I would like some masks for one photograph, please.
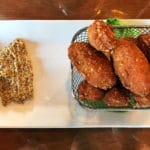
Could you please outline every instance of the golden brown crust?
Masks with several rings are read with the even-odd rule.
[[[104,55],[97,51],[87,43],[81,42],[77,42],[72,44],[71,44],[69,48],[69,58],[70,58],[73,65],[77,68],[78,72],[82,74],[82,75],[87,81],[87,82],[95,87],[99,87],[100,89],[104,89],[104,90],[108,89],[112,87],[116,84],[116,78],[111,65],[107,58]]]
[[[93,24],[88,27],[88,38],[91,45],[99,51],[105,52],[108,55],[106,55],[109,59],[110,55],[111,54],[108,54],[111,50],[115,48],[116,40],[116,39],[111,26],[109,25],[108,25],[102,21],[98,20],[95,20]]]
[[[134,43],[137,44],[137,39],[132,37],[124,37],[126,38],[122,38],[126,40]]]
[[[2,87],[0,93],[3,105],[7,105],[9,103],[13,101],[19,103],[21,103],[28,99],[31,99],[33,96],[33,72],[32,68],[31,61],[29,58],[27,51],[25,48],[24,42],[22,40],[16,39],[18,40],[14,40],[8,47],[4,48],[0,51],[0,82]]]
[[[111,56],[111,52],[109,51],[110,52],[106,51],[101,52],[106,56],[109,61],[112,61]]]
[[[79,84],[78,89],[79,99],[81,100],[85,100],[98,101],[102,100],[103,96],[104,98],[104,94],[105,92],[104,91],[98,88],[93,87],[92,85],[88,84],[86,80],[84,80]]]
[[[130,95],[129,97],[130,93],[130,92],[123,88],[113,87],[115,88],[113,88],[106,93],[104,97],[104,100],[108,106],[112,106],[116,107],[123,106],[127,106],[129,105]]]
[[[147,95],[150,93],[150,66],[147,60],[144,55],[134,42],[123,39],[119,39],[117,43],[117,48],[114,50],[112,55],[113,57],[114,66],[116,74],[118,75],[124,87],[125,87],[135,94],[142,96]]]
[[[150,107],[150,94],[148,95],[143,97],[135,95],[134,97],[136,105],[136,107]]]
[[[137,44],[138,46],[142,51],[147,58],[150,64],[150,33],[147,34],[144,34],[139,36],[137,39]]]

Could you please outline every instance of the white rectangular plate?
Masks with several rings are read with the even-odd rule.
[[[4,107],[0,103],[0,128],[60,128],[93,127],[150,127],[150,110],[139,110],[120,113],[111,112],[99,110],[91,110],[82,108],[72,96],[71,88],[70,71],[70,62],[67,55],[67,50],[73,36],[78,30],[90,24],[93,20],[78,21],[80,20],[72,21],[27,21],[19,21],[0,21],[0,46],[1,48],[7,45],[16,38],[20,38],[25,40],[25,43],[31,57],[33,65],[34,73],[34,100],[26,103],[24,105],[14,104]],[[150,25],[150,20],[123,20],[128,24],[135,24]]]

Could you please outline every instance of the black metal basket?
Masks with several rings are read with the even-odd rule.
[[[72,88],[73,94],[75,98],[79,103],[80,104],[83,106],[90,108],[97,109],[112,109],[116,111],[121,111],[119,110],[124,111],[128,110],[145,109],[149,109],[150,107],[146,107],[142,108],[137,107],[133,108],[129,107],[118,107],[120,108],[112,107],[106,107],[108,108],[103,107],[99,107],[99,106],[98,102],[86,102],[82,100],[79,99],[79,96],[77,91],[78,87],[78,86],[83,79],[84,79],[72,64],[71,65],[71,73],[72,79],[71,77],[72,83]],[[134,32],[140,32],[140,34],[143,34],[150,33],[150,26],[137,26],[134,25],[130,26],[113,26],[114,29],[126,29],[124,28],[129,29],[135,29]],[[71,42],[73,43],[74,42],[88,42],[87,31],[87,27],[80,29],[73,37]]]

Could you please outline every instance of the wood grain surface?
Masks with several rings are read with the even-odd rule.
[[[148,0],[124,0],[126,1],[120,0],[109,0],[111,1],[105,0],[54,0],[0,0],[0,19],[85,19],[106,18],[110,17],[127,18],[149,18],[150,16],[149,10],[150,8],[150,1]]]
[[[116,129],[118,128],[112,129],[106,129],[100,128],[102,129],[1,129],[0,132],[0,149],[3,150],[112,150],[149,150],[150,148],[150,141],[149,143],[150,135],[150,129]]]

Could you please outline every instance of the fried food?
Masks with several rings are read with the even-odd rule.
[[[103,53],[106,54],[107,59],[108,58],[110,58],[110,51],[115,48],[116,40],[116,38],[113,32],[112,26],[108,25],[102,21],[98,20],[95,20],[93,24],[88,27],[88,38],[91,45],[99,51],[105,52]]]
[[[0,81],[1,87],[0,92],[0,96],[2,100],[3,105],[7,106],[6,105],[11,102],[23,103],[25,100],[32,99],[33,95],[33,72],[30,57],[29,59],[28,53],[22,40],[16,39],[18,40],[14,40],[8,47],[4,48],[0,51]]]
[[[148,95],[143,97],[139,96],[135,95],[137,96],[134,96],[135,102],[137,107],[148,107],[149,106],[150,108],[150,94]]]
[[[115,87],[113,88],[106,93],[104,97],[104,102],[109,106],[119,107],[120,106],[128,106],[129,104],[130,96],[130,92],[127,90],[123,88],[119,87]]]
[[[102,53],[106,56],[109,61],[112,61],[111,56],[111,52],[109,51],[103,51]]]
[[[124,37],[126,38],[122,38],[126,40],[134,43],[137,44],[137,39],[132,37]]]
[[[147,58],[150,64],[150,33],[147,34],[144,34],[139,36],[137,39],[137,44],[138,46],[142,51]]]
[[[90,84],[95,87],[106,90],[111,88],[112,87],[116,84],[116,77],[113,71],[113,69],[110,63],[106,57],[101,53],[97,51],[87,43],[81,42],[77,42],[72,44],[71,44],[69,48],[69,53],[68,55],[71,60],[72,64],[75,66],[78,71],[85,79]]]
[[[84,80],[79,84],[78,89],[78,91],[77,89],[79,95],[79,99],[81,100],[85,100],[98,101],[102,100],[102,97],[103,99],[105,93],[104,90],[98,89],[100,88],[96,88],[91,85],[85,80]]]
[[[138,48],[134,42],[123,39],[119,39],[121,40],[118,40],[116,50],[115,48],[112,55],[113,57],[114,66],[116,74],[119,76],[120,80],[124,87],[128,89],[135,94],[141,96],[148,95],[150,92],[150,66],[147,59],[146,58],[139,48]]]

